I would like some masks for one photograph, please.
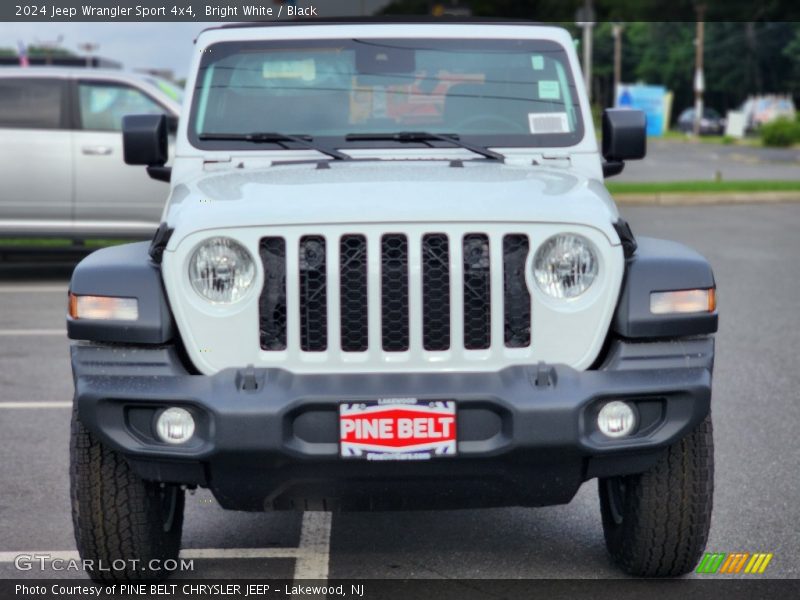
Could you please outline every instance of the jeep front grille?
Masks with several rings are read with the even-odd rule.
[[[341,347],[343,351],[352,352],[362,352],[368,350],[367,281],[367,245],[366,238],[362,235],[343,235],[340,241],[340,309],[341,331]]]
[[[444,234],[428,234],[423,237],[422,244],[422,282],[423,348],[428,351],[442,351],[450,349],[450,257],[448,237]]]
[[[381,248],[381,311],[382,345],[384,351],[391,352],[398,352],[407,351],[409,347],[409,311],[408,268],[408,242],[406,236],[401,234],[387,234],[382,237]]]
[[[472,350],[489,348],[491,341],[491,278],[489,241],[487,236],[482,234],[469,234],[463,238],[463,284],[464,304],[463,308],[464,342],[465,348]]]
[[[531,300],[525,276],[526,261],[529,253],[529,241],[527,236],[519,234],[505,235],[503,240],[504,268],[503,278],[504,284],[504,336],[505,346],[515,348],[528,347],[530,343],[531,317]]]
[[[286,272],[286,251],[284,238],[268,237],[262,239],[260,245],[260,256],[264,267],[265,281],[259,301],[261,347],[265,350],[277,351],[286,349],[287,339]]]
[[[376,237],[359,234],[328,235],[314,234],[294,238],[295,250],[290,252],[283,237],[265,237],[260,239],[260,256],[266,272],[259,302],[260,344],[264,351],[286,351],[288,340],[296,339],[303,353],[320,353],[331,349],[355,354],[375,351],[396,354],[418,349],[427,352],[447,352],[456,344],[465,350],[488,350],[494,344],[512,348],[528,348],[531,344],[531,298],[525,273],[531,243],[526,234],[506,233],[494,245],[490,235],[482,233],[451,234],[435,232],[412,236],[403,233],[388,232]],[[298,327],[296,337],[286,333],[293,325]],[[493,291],[493,283],[503,288]],[[375,333],[370,324],[380,329]]]
[[[299,251],[300,313],[300,345],[302,350],[308,352],[317,352],[326,350],[328,341],[327,312],[327,295],[325,239],[320,236],[305,236],[300,239]]]

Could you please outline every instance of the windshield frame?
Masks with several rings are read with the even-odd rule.
[[[472,134],[452,131],[465,141],[482,147],[509,148],[567,148],[577,146],[584,140],[587,129],[584,122],[581,90],[577,86],[568,51],[560,42],[549,39],[515,38],[456,38],[429,36],[416,38],[398,38],[389,35],[312,39],[249,40],[224,40],[210,44],[201,56],[195,81],[186,128],[186,136],[191,146],[202,151],[257,151],[272,150],[263,143],[240,140],[201,140],[195,129],[195,125],[203,92],[204,74],[213,61],[245,51],[306,49],[315,47],[330,48],[338,44],[349,44],[355,41],[390,43],[417,44],[424,49],[426,42],[431,42],[431,50],[441,50],[443,44],[453,44],[463,48],[485,51],[514,51],[530,53],[548,52],[558,54],[574,108],[575,130],[569,133],[547,134]],[[327,147],[345,150],[407,148],[411,149],[454,148],[445,142],[400,142],[387,140],[375,141],[347,140],[345,135],[314,135],[313,131],[281,131],[290,135],[311,135],[316,143]],[[290,141],[286,147],[275,144],[275,150],[298,149],[308,149],[301,145],[293,145]],[[358,125],[354,123],[353,128],[358,130]]]

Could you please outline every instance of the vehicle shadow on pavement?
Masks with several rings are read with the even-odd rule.
[[[330,571],[333,578],[491,578],[596,578],[624,576],[609,561],[604,545],[595,481],[586,482],[570,505],[541,508],[510,508],[475,510],[366,513],[342,513],[334,516]]]

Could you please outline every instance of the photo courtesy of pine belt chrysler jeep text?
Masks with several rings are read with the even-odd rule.
[[[705,259],[680,243],[633,236],[602,182],[645,154],[645,119],[639,110],[606,110],[599,148],[573,42],[562,28],[523,23],[302,21],[287,23],[229,26],[207,30],[196,41],[172,166],[168,168],[166,118],[149,114],[124,117],[124,158],[171,185],[165,216],[153,240],[98,250],[78,264],[70,285],[68,328],[75,385],[71,449],[71,489],[76,540],[83,559],[174,559],[180,550],[185,489],[208,487],[222,507],[237,510],[378,510],[550,505],[569,502],[585,480],[597,479],[606,545],[615,562],[627,573],[648,576],[680,575],[693,569],[706,545],[712,505],[713,459],[710,397],[717,315],[713,272]],[[161,573],[132,570],[91,573],[97,580],[155,578]]]

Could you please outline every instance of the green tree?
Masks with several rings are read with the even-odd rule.
[[[786,21],[785,3],[778,0],[765,0],[755,3],[744,0],[702,0],[707,7],[704,51],[705,97],[707,105],[723,111],[739,106],[749,95],[769,93],[792,93],[800,105],[800,22]],[[663,85],[674,93],[674,111],[679,111],[693,104],[695,62],[696,0],[673,0],[668,4],[660,0],[594,0],[597,24],[594,30],[593,97],[597,105],[609,106],[613,99],[613,40],[610,21],[626,21],[623,32],[622,81]],[[577,40],[581,33],[574,23],[575,10],[583,4],[583,0],[460,0],[460,5],[469,6],[475,16],[518,18],[563,24]],[[429,14],[434,4],[448,4],[450,0],[396,0],[384,9],[386,13]],[[663,22],[667,11],[671,20]]]
[[[787,82],[787,87],[794,96],[796,100],[800,97],[800,25],[795,30],[792,40],[788,43],[783,52],[788,61],[791,66],[790,76]]]
[[[59,47],[54,47],[52,48],[41,46],[32,45],[27,47],[27,50],[29,57],[45,57],[49,56],[54,57],[74,57],[78,55],[69,49]]]

